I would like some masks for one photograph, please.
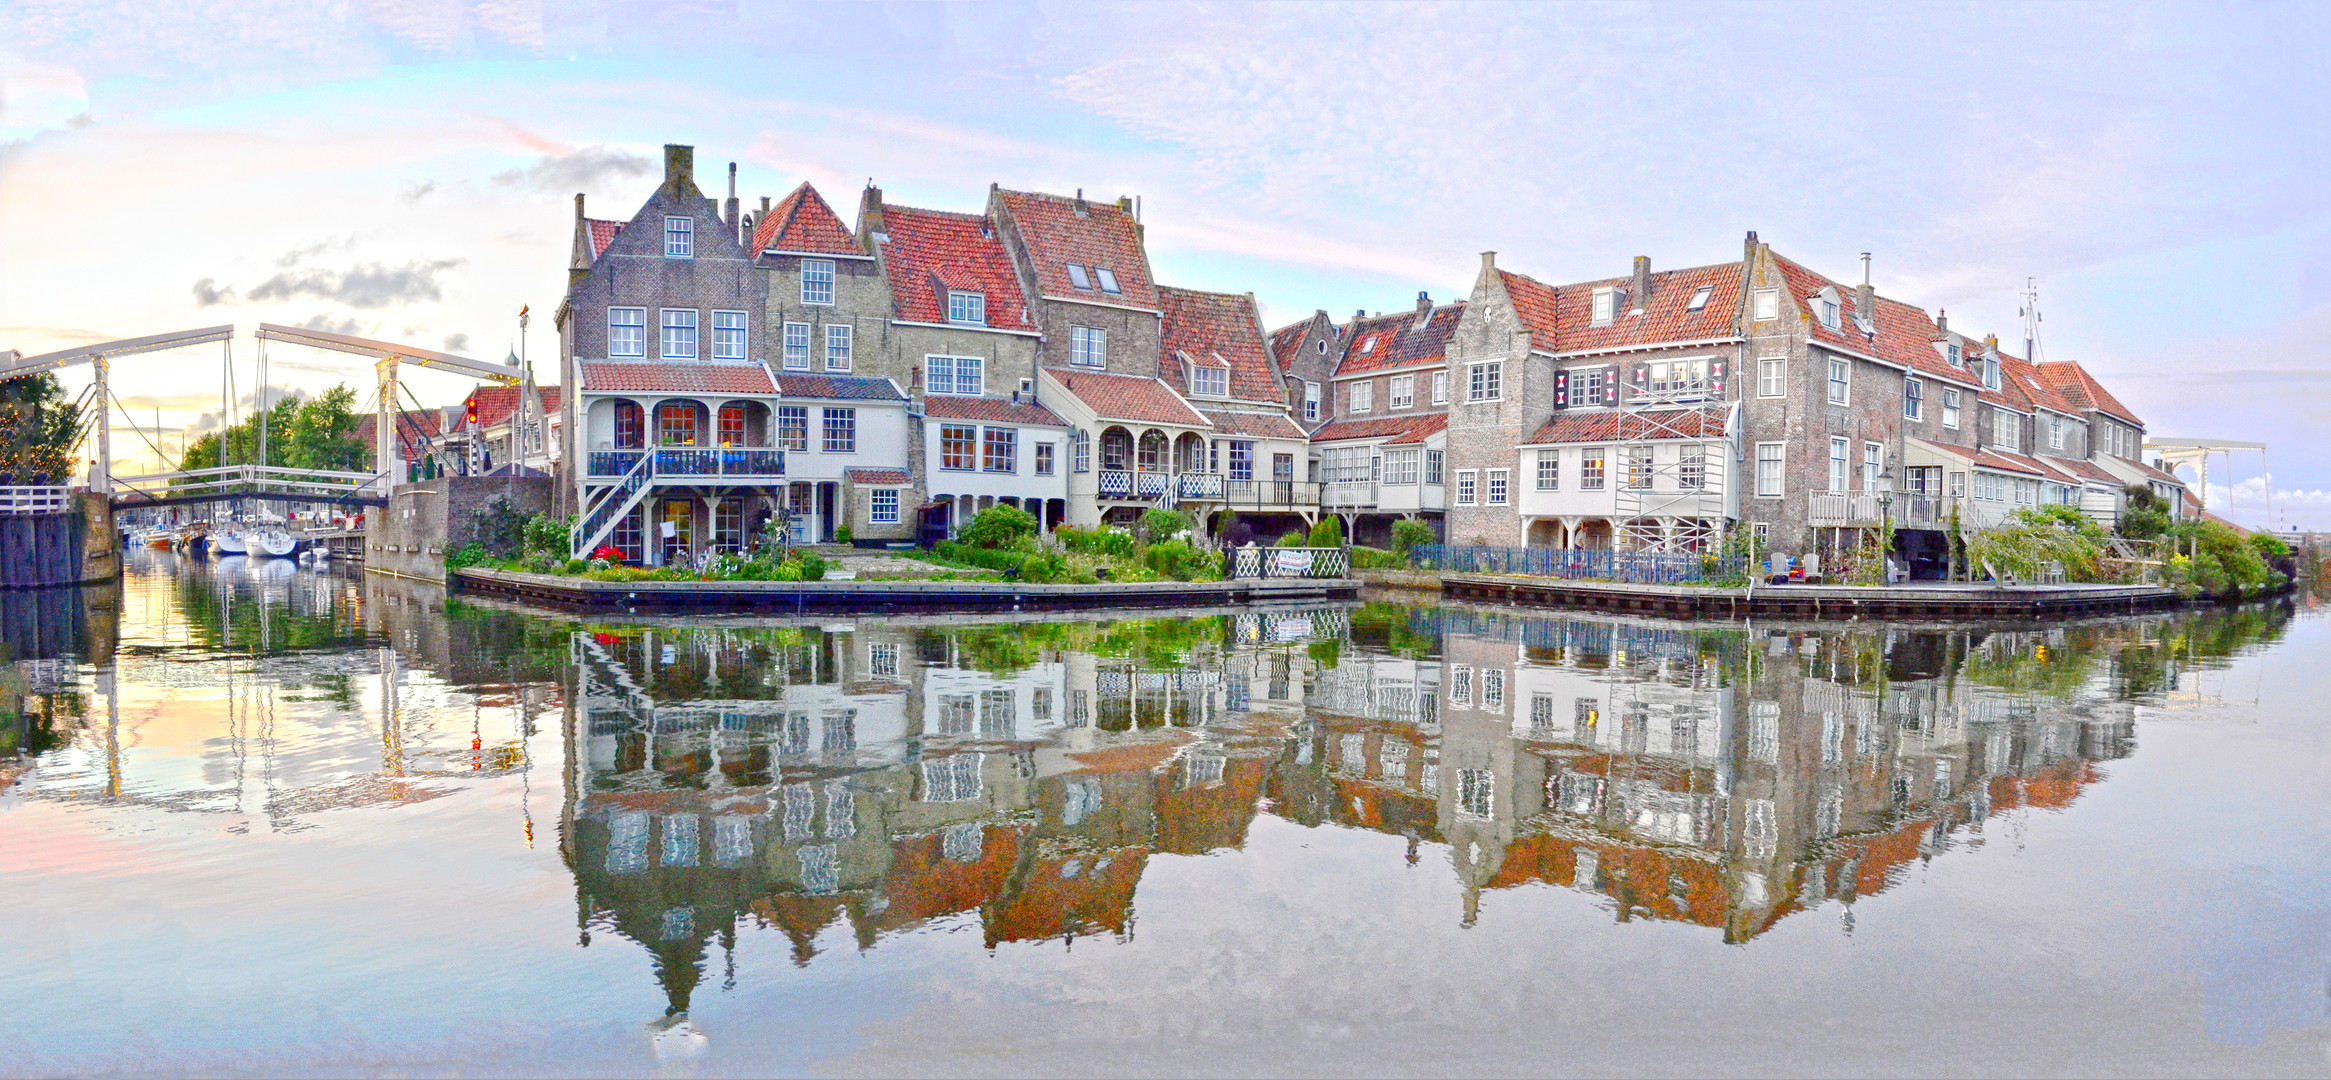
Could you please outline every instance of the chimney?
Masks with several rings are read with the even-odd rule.
[[[578,192],[575,196],[575,218],[578,223],[582,222],[585,217],[585,193]]]
[[[1496,269],[1495,258],[1495,251],[1485,251],[1481,253],[1483,271],[1486,272]]]
[[[1857,319],[1867,324],[1874,324],[1874,287],[1871,281],[1871,253],[1864,251],[1861,255],[1864,278],[1857,292]]]
[[[701,192],[696,188],[693,173],[693,147],[684,145],[668,144],[664,147],[665,173],[661,192],[676,198],[695,196],[701,198]]]
[[[858,218],[858,229],[862,242],[868,244],[871,252],[873,242],[871,233],[887,233],[881,189],[870,182],[862,192]]]
[[[1936,325],[1938,332],[1948,333],[1947,311],[1938,308],[1936,320]]]
[[[1417,312],[1420,316],[1429,314],[1433,310],[1434,306],[1428,291],[1420,290],[1417,299]]]
[[[731,227],[732,233],[739,232],[740,206],[736,184],[737,164],[731,161],[728,165],[728,191],[724,206],[723,220]],[[740,232],[738,241],[742,244],[742,236]]]
[[[1631,294],[1633,314],[1641,314],[1645,312],[1651,285],[1651,268],[1648,256],[1636,256],[1633,261]]]
[[[766,195],[759,197],[759,204],[758,219],[766,219],[771,207],[771,198]]]
[[[1121,212],[1130,215],[1133,211],[1133,198],[1130,196],[1120,196],[1116,205]]]
[[[1367,315],[1366,310],[1364,308],[1355,310],[1354,319],[1355,322],[1366,319]]]
[[[1080,187],[1076,191],[1073,203],[1073,209],[1078,217],[1089,217],[1089,206]]]
[[[1748,230],[1744,242],[1744,260],[1755,259],[1759,248],[1758,233],[1754,230]]]
[[[1986,351],[1996,353],[1998,346],[1998,338],[1996,333],[1986,334],[1984,341]]]

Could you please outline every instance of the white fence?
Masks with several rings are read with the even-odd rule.
[[[1274,578],[1342,578],[1349,574],[1349,558],[1348,549],[1299,547],[1281,548],[1241,547],[1232,551],[1231,577],[1235,579]]]
[[[66,512],[71,506],[69,488],[62,486],[0,486],[0,514],[44,514]]]

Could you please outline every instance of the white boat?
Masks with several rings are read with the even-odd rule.
[[[294,556],[304,545],[303,541],[280,529],[264,528],[247,534],[245,548],[247,555],[284,558]]]
[[[211,534],[210,545],[212,553],[218,557],[239,556],[247,553],[246,537],[244,533],[229,531],[218,531]]]

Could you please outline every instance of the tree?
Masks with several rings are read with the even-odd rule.
[[[58,483],[72,472],[75,462],[73,451],[86,432],[88,425],[53,373],[44,373],[0,383],[0,473],[15,474],[21,478],[45,473]]]
[[[308,400],[295,395],[280,400],[268,409],[266,421],[267,464],[280,467],[350,471],[370,471],[370,453],[356,433],[355,391],[341,383]],[[181,458],[180,469],[191,470],[254,462],[260,437],[259,419],[255,415],[219,432],[208,433],[190,442]]]

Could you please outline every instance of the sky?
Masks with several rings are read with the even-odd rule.
[[[975,211],[989,186],[1141,198],[1155,272],[1167,284],[1256,294],[1272,327],[1325,308],[1339,317],[1465,295],[1487,249],[1505,266],[1555,283],[1624,275],[1636,254],[1667,268],[1735,259],[1749,229],[1781,253],[1850,282],[1868,250],[1879,292],[1950,316],[1953,328],[2020,342],[2019,294],[2038,283],[2042,359],[2085,363],[2161,437],[2265,440],[2271,484],[2252,454],[2212,469],[2213,504],[2259,525],[2271,486],[2280,523],[2331,530],[2331,94],[2331,19],[2312,5],[1400,5],[782,4],[743,0],[394,0],[167,5],[99,0],[0,0],[0,347],[30,352],[196,326],[237,323],[237,394],[251,394],[257,322],[299,323],[499,359],[518,348],[517,311],[532,306],[529,357],[549,371],[577,192],[595,216],[628,217],[655,186],[662,143],[692,144],[709,195],[734,160],[748,206],[810,180],[848,218],[870,178],[895,203]],[[118,379],[117,447],[215,424],[221,400],[220,346],[152,357]],[[308,393],[345,380],[370,395],[370,373],[352,359],[273,346],[269,384]],[[429,404],[458,402],[469,383],[420,373],[411,384]]]

